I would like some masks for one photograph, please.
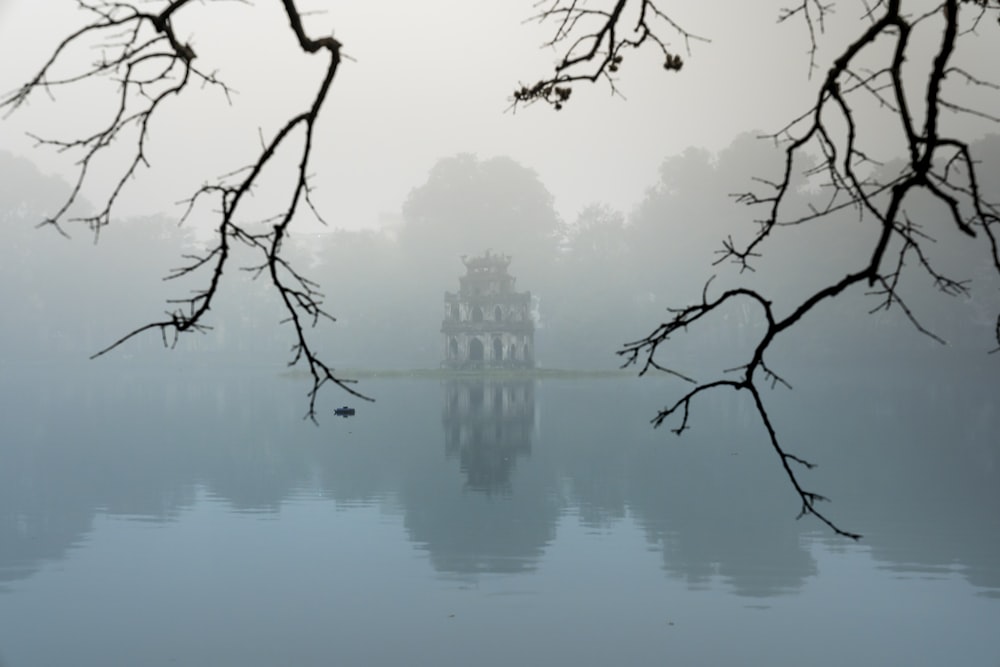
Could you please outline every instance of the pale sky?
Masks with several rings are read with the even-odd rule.
[[[381,213],[397,214],[409,191],[423,183],[431,166],[440,158],[468,151],[485,158],[504,154],[537,171],[567,223],[589,202],[605,202],[628,213],[655,181],[661,160],[694,145],[718,151],[747,129],[775,130],[807,106],[818,83],[807,79],[808,34],[801,22],[775,26],[781,2],[663,2],[659,5],[688,30],[713,41],[695,44],[682,72],[665,72],[654,54],[626,62],[619,85],[627,100],[610,96],[606,84],[577,85],[572,100],[561,113],[540,105],[506,113],[514,85],[547,75],[557,55],[540,47],[551,27],[523,23],[533,12],[534,0],[385,0],[377,3],[336,0],[302,0],[300,10],[327,9],[309,19],[312,34],[333,31],[353,60],[344,62],[333,85],[314,162],[318,204],[331,226],[351,229],[377,225]],[[258,143],[257,128],[268,138],[289,115],[303,108],[319,83],[319,56],[301,55],[276,0],[257,0],[253,7],[233,2],[194,4],[180,13],[174,25],[193,42],[200,68],[212,70],[239,92],[232,108],[211,92],[172,102],[154,132],[150,155],[154,168],[139,179],[119,213],[177,212],[172,205],[204,180],[246,164]],[[30,76],[62,36],[79,24],[81,17],[72,0],[0,0],[0,90],[8,91]],[[111,100],[94,88],[79,95],[57,93],[54,103],[38,95],[31,106],[0,122],[0,147],[31,159],[45,171],[70,174],[71,160],[48,149],[34,150],[24,131],[67,137],[84,126],[99,102]],[[835,47],[844,43],[843,25],[857,29],[862,3],[843,2],[824,42]],[[96,198],[102,183],[99,176],[88,194]],[[684,52],[679,36],[670,45]]]

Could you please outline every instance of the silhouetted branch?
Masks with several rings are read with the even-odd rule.
[[[214,242],[201,254],[184,256],[186,263],[172,271],[166,279],[207,274],[206,285],[189,297],[170,301],[176,307],[161,320],[141,325],[92,355],[99,358],[132,338],[158,328],[166,345],[173,346],[182,333],[207,331],[206,317],[215,300],[235,242],[261,254],[261,262],[251,270],[268,277],[281,300],[294,336],[289,365],[305,364],[312,379],[307,417],[316,420],[318,391],[329,382],[358,397],[371,401],[352,387],[354,381],[341,378],[319,356],[305,333],[322,319],[335,319],[323,309],[324,296],[316,286],[283,258],[282,245],[302,202],[314,213],[307,176],[316,124],[341,60],[340,43],[331,36],[312,38],[306,34],[301,16],[293,0],[281,0],[291,30],[304,53],[324,53],[328,63],[310,106],[287,120],[269,141],[263,141],[256,161],[198,189],[187,202],[184,219],[191,215],[196,204],[206,198],[218,205]],[[61,225],[79,194],[95,157],[116,141],[127,141],[126,130],[135,130],[134,153],[98,213],[70,220],[85,222],[96,235],[109,223],[117,199],[140,166],[148,166],[145,149],[150,125],[165,99],[185,94],[194,82],[217,88],[228,97],[231,90],[213,74],[204,73],[195,66],[196,53],[175,34],[172,21],[177,14],[199,4],[187,0],[171,0],[158,12],[145,11],[139,3],[78,0],[79,7],[93,15],[92,21],[63,40],[33,79],[0,100],[0,106],[10,113],[22,107],[37,91],[46,93],[101,77],[117,82],[118,105],[100,131],[89,136],[66,140],[38,139],[38,143],[81,154],[76,181],[67,200],[52,217],[44,221],[65,233]],[[295,133],[303,135],[295,181],[288,193],[282,213],[266,221],[268,230],[254,233],[241,216],[246,198],[259,181],[263,170],[280,148],[290,144]],[[69,77],[55,79],[50,74],[69,47],[87,39],[95,41],[101,48],[101,59]]]
[[[934,266],[924,247],[933,240],[905,207],[918,191],[925,197],[913,211],[926,212],[926,196],[944,206],[952,233],[986,241],[995,272],[1000,275],[996,205],[983,198],[968,143],[943,133],[940,122],[941,111],[950,111],[996,122],[996,115],[949,101],[943,84],[949,73],[980,89],[996,91],[1000,86],[950,65],[959,36],[970,34],[986,13],[1000,14],[1000,4],[992,0],[945,0],[926,13],[912,16],[903,12],[901,0],[885,0],[871,5],[862,33],[834,59],[820,85],[814,106],[769,137],[785,147],[783,176],[777,183],[758,180],[768,190],[739,194],[738,202],[767,209],[753,237],[742,245],[727,237],[715,264],[729,260],[742,271],[753,269],[752,262],[760,258],[766,241],[778,228],[803,224],[851,207],[878,225],[879,233],[871,248],[867,262],[801,300],[784,319],[775,319],[769,299],[753,289],[729,289],[712,301],[704,290],[701,302],[669,311],[673,318],[642,339],[626,344],[619,352],[625,360],[623,366],[638,365],[642,374],[659,365],[653,357],[677,330],[686,328],[736,298],[750,298],[762,307],[766,326],[747,363],[736,370],[742,372],[742,379],[699,382],[678,401],[660,411],[652,422],[657,425],[681,411],[678,434],[688,427],[690,402],[700,393],[723,386],[750,392],[770,441],[802,503],[800,515],[814,515],[839,535],[856,539],[861,535],[840,528],[815,507],[824,497],[803,488],[791,463],[810,468],[814,465],[784,450],[758,388],[758,379],[790,386],[764,364],[764,358],[778,334],[795,326],[808,312],[857,284],[866,283],[881,300],[873,311],[898,307],[919,332],[943,344],[944,340],[922,325],[899,293],[908,257],[917,259],[910,265],[931,277],[938,290],[953,296],[969,294],[969,280],[948,276]],[[861,121],[855,110],[858,95],[867,95],[882,113],[889,112],[904,139],[907,161],[899,173],[887,173],[861,144]],[[941,36],[922,94],[912,92],[913,78],[904,79],[903,66],[913,48],[910,38],[915,25],[933,20],[941,22]],[[784,216],[799,160],[808,162],[808,151],[819,155],[819,163],[805,172],[806,177],[824,176],[831,195],[825,205],[805,215]],[[806,0],[782,11],[779,22],[801,15],[807,24],[810,38],[810,72],[815,66],[816,38],[832,5]],[[885,66],[872,71],[864,70],[860,59],[875,50],[877,40],[892,45]],[[963,5],[974,6],[963,24]],[[1000,316],[994,333],[1000,350]]]
[[[522,84],[512,94],[512,107],[542,101],[559,110],[570,99],[573,83],[605,80],[613,94],[618,94],[615,74],[622,68],[626,52],[651,44],[661,54],[664,70],[679,71],[683,66],[683,58],[668,45],[663,33],[670,32],[683,39],[686,52],[690,54],[690,41],[709,41],[689,32],[665,13],[651,0],[613,0],[597,7],[579,0],[541,0],[534,5],[540,9],[529,21],[555,25],[553,36],[545,45],[559,54],[553,74],[530,85]]]
[[[825,22],[828,14],[833,12],[834,4],[821,2],[820,0],[803,0],[797,5],[783,8],[779,11],[778,22],[781,23],[796,17],[801,17],[807,28],[810,42],[808,72],[810,76],[817,69],[816,58],[818,47],[818,35],[825,33]]]

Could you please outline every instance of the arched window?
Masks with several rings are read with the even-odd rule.
[[[483,314],[482,309],[478,306],[474,306],[472,313],[472,322],[483,322]]]
[[[501,306],[497,305],[494,312],[494,320],[498,322],[503,321],[503,316]]]
[[[458,304],[451,304],[451,319],[454,321],[458,321],[460,318],[460,312]]]
[[[516,350],[516,345],[512,343],[509,348],[508,358],[512,361],[516,361],[517,357]]]
[[[498,336],[493,339],[493,362],[499,362],[503,360],[503,345],[501,340]]]
[[[469,360],[475,362],[482,362],[484,358],[484,347],[481,341],[477,338],[471,338],[469,345]]]
[[[457,341],[454,337],[450,337],[449,346],[448,351],[449,359],[456,359],[458,356],[458,345]]]

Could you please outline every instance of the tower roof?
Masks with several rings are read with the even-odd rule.
[[[468,273],[481,272],[498,272],[505,273],[511,259],[511,255],[496,254],[492,254],[488,248],[482,256],[468,258],[463,255],[461,259],[467,268]]]

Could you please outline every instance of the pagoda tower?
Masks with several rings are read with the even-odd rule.
[[[443,335],[443,366],[456,369],[479,368],[534,368],[534,323],[531,316],[531,292],[515,292],[515,278],[506,271],[512,258],[508,255],[496,255],[487,250],[484,255],[472,258],[461,257],[467,272],[459,278],[459,289],[458,293],[444,292],[445,313],[441,331]]]

